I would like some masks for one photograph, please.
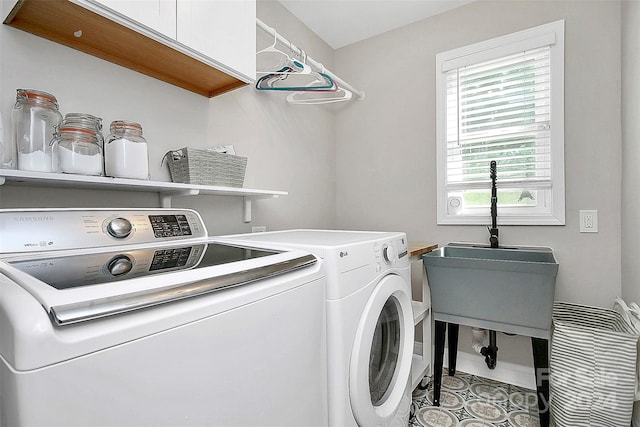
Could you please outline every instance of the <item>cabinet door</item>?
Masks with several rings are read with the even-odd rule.
[[[163,35],[174,40],[176,39],[176,0],[89,0],[92,2],[106,7]]]
[[[223,65],[247,77],[251,80],[255,80],[255,49],[256,27],[256,5],[255,0],[177,0],[177,41],[211,60],[213,64]]]

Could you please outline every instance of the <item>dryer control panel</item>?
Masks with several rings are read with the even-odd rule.
[[[380,242],[379,244],[375,245],[375,249],[377,265],[378,272],[382,269],[382,265],[393,267],[399,266],[408,263],[408,245],[406,237],[403,236],[387,241]]]
[[[193,240],[207,237],[207,233],[203,220],[197,212],[187,209],[129,209],[125,210],[103,209],[54,209],[50,210],[0,210],[0,253],[37,252],[41,251],[103,247],[181,240]]]

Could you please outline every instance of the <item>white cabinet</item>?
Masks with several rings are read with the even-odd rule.
[[[205,96],[212,97],[253,82],[255,77],[256,0],[18,0],[2,0],[4,23],[11,26],[68,46]]]
[[[256,4],[254,0],[74,0],[91,2],[99,7],[105,7],[118,14],[121,19],[130,20],[143,25],[178,43],[185,53],[216,67],[227,67],[251,79],[255,79],[255,70]]]
[[[218,68],[228,69],[250,80],[255,80],[255,67],[256,7],[255,0],[82,0],[73,0],[81,3],[86,2],[97,7],[98,14],[100,8],[107,8],[126,25],[132,21],[136,25],[141,24],[158,33],[177,43],[174,47],[195,58]]]
[[[135,1],[129,0],[89,0],[93,2],[106,7],[118,13],[152,29],[169,38],[175,40],[176,38],[176,11],[177,7],[176,0],[139,0]]]
[[[218,0],[214,1],[198,0],[177,0],[177,41],[212,60],[226,64],[254,79],[256,67],[255,59],[256,21],[256,5],[255,0]]]

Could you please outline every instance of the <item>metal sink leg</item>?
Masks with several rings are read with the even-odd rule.
[[[459,329],[459,324],[448,323],[448,364],[448,376],[455,376],[456,370],[457,352],[457,348]]]
[[[435,320],[435,343],[434,366],[434,375],[433,380],[434,384],[433,395],[433,406],[440,406],[440,397],[442,378],[443,359],[444,353],[445,334],[447,325],[445,322]]]
[[[536,382],[538,406],[540,422],[540,427],[548,427],[550,422],[549,389],[549,341],[546,339],[531,337]]]
[[[448,327],[448,362],[449,360],[448,373],[449,376],[454,376],[456,371],[457,348],[459,329],[459,325],[440,321],[435,321],[435,343],[434,366],[434,373],[433,382],[434,386],[433,393],[433,406],[440,406],[440,401],[444,353],[445,335]]]

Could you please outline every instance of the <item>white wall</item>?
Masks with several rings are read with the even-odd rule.
[[[240,198],[212,196],[174,198],[174,207],[193,207],[203,215],[212,234],[223,234],[250,231],[251,225],[263,225],[270,229],[297,227],[316,227],[331,228],[335,226],[334,158],[335,145],[334,114],[326,108],[287,105],[283,94],[257,93],[251,85],[211,100],[127,69],[4,25],[0,25],[0,111],[4,119],[5,137],[9,135],[9,119],[17,88],[29,88],[47,91],[57,96],[62,113],[83,112],[102,117],[106,129],[102,132],[107,136],[109,123],[120,118],[142,123],[144,135],[149,142],[151,179],[161,181],[170,181],[167,166],[161,166],[162,156],[169,150],[186,146],[205,147],[223,144],[233,144],[239,154],[249,157],[245,187],[288,191],[290,196],[253,201],[253,223],[242,223],[242,202]],[[144,207],[159,206],[158,194],[150,193],[43,189],[8,185],[0,187],[0,208],[23,207]],[[282,28],[283,34],[313,51],[316,58],[332,66],[333,51],[277,3],[260,1],[258,5],[259,16],[270,25]],[[265,44],[265,34],[259,34],[259,41]]]
[[[640,302],[640,242],[640,167],[640,99],[640,17],[640,2],[633,0],[624,0],[622,6],[622,163],[623,169],[622,188],[622,227],[624,231],[622,235],[622,297],[628,301]]]
[[[266,225],[271,230],[293,228],[334,228],[336,223],[335,186],[335,114],[332,108],[322,105],[294,105],[286,102],[287,93],[280,92],[257,91],[251,86],[211,99],[209,104],[208,121],[208,133],[216,141],[227,144],[232,143],[244,146],[252,169],[246,180],[245,187],[282,189],[289,192],[289,196],[277,200],[263,201],[258,207],[259,219],[254,221],[255,225]],[[266,24],[277,29],[279,33],[297,46],[304,49],[315,59],[331,69],[333,65],[333,50],[276,1],[260,0],[257,4],[258,17]],[[274,38],[258,28],[258,50],[273,43]],[[263,207],[272,206],[266,213]]]
[[[338,227],[406,230],[410,240],[435,242],[441,244],[457,240],[484,242],[488,240],[487,228],[480,226],[436,226],[435,61],[435,53],[560,19],[566,19],[565,122],[566,226],[501,226],[501,241],[505,244],[549,245],[555,249],[560,265],[556,295],[558,299],[598,305],[606,304],[620,293],[620,185],[621,155],[620,114],[620,3],[613,1],[576,2],[572,1],[480,1],[338,50],[336,54],[337,73],[368,92],[365,100],[344,111],[337,119],[337,180],[342,183],[337,189]],[[578,232],[578,209],[599,209],[599,234],[587,234]]]
[[[410,241],[424,241],[442,244],[453,241],[488,242],[488,233],[484,226],[436,226],[435,55],[440,52],[561,19],[566,19],[565,107],[566,226],[503,226],[500,231],[501,243],[552,246],[560,263],[555,299],[611,307],[614,298],[621,293],[621,214],[620,47],[621,6],[619,1],[478,1],[436,16],[340,49],[336,53],[336,73],[368,93],[364,101],[354,103],[337,118],[337,188],[338,228],[392,229],[406,231]],[[531,358],[529,341],[521,337],[507,339],[500,335],[498,361],[518,363]],[[578,213],[579,209],[597,209],[599,213],[599,234],[578,233]],[[460,341],[462,351],[470,351],[469,334],[465,331]]]

